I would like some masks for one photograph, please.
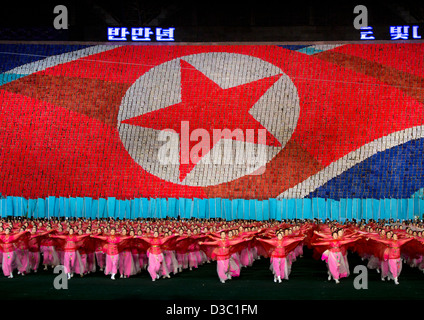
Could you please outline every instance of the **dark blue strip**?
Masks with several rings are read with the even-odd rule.
[[[309,46],[311,45],[280,45],[278,46],[289,50],[293,50],[295,51]]]
[[[89,47],[89,45],[65,45],[29,44],[0,44],[0,73],[5,72],[19,66],[46,58],[46,57],[56,55],[73,51]]]

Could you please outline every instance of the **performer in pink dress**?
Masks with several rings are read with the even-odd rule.
[[[384,255],[386,250],[386,246],[382,242],[376,241],[375,242],[369,241],[369,245],[368,249],[371,251],[373,256],[377,257],[377,258],[379,262],[379,267],[381,271],[381,280],[385,282],[385,278],[389,278],[389,267],[387,259],[385,259]],[[374,234],[368,235],[368,239],[373,239],[380,238],[384,240],[386,239],[390,239],[391,237],[391,233],[386,233],[385,229],[379,229],[379,233],[378,234]]]
[[[111,275],[111,279],[115,281],[115,275],[117,274],[119,265],[119,250],[118,246],[121,242],[130,238],[130,236],[124,236],[116,234],[116,229],[111,227],[109,235],[91,235],[91,237],[105,241],[107,245],[106,250],[106,262],[105,275]]]
[[[245,267],[252,266],[255,259],[255,254],[256,250],[255,245],[256,242],[252,241],[248,241],[246,246],[240,253],[240,262],[243,267]],[[246,229],[242,226],[240,226],[239,229],[239,236],[242,238],[250,238],[254,236],[259,233],[259,230],[254,231],[250,231],[250,229]]]
[[[140,270],[140,271],[143,270],[147,269],[148,265],[147,251],[149,246],[147,243],[140,241],[135,241],[132,245],[136,248],[138,255]],[[144,235],[143,234],[141,230],[138,230],[136,235],[140,237]]]
[[[176,238],[176,235],[174,235],[163,237],[159,237],[159,232],[154,230],[153,237],[138,236],[134,237],[145,242],[150,246],[147,251],[148,263],[148,271],[153,281],[160,278],[161,271],[160,273],[161,268],[166,268],[166,264],[163,264],[164,258],[162,247],[165,243],[171,240]],[[162,275],[164,272],[169,278],[169,271],[164,270],[166,271],[162,271]]]
[[[15,260],[18,272],[18,274],[23,275],[28,274],[30,270],[29,259],[28,234],[30,233],[27,233],[27,234],[19,239],[20,240],[15,243],[15,250],[16,258]],[[26,230],[24,226],[23,225],[20,229],[20,233]]]
[[[420,271],[424,272],[424,239],[423,234],[420,230],[415,237],[414,235],[415,240],[410,242],[409,241],[408,246],[402,248],[403,253],[410,259],[411,263],[411,267],[417,267]]]
[[[356,242],[355,249],[356,253],[360,256],[362,260],[368,260],[367,264],[367,268],[373,270],[375,269],[380,274],[381,263],[379,257],[375,255],[368,240],[369,235],[373,235],[377,236],[378,235],[375,231],[372,226],[360,226],[357,231],[357,233],[363,235],[363,238]]]
[[[104,241],[91,237],[92,242],[93,246],[95,249],[95,257],[97,265],[100,269],[100,271],[104,271],[104,270],[106,263],[106,253],[105,255],[106,250],[105,246],[107,246],[108,245],[104,243]],[[102,229],[98,228],[96,234],[98,235],[102,233]]]
[[[177,268],[178,272],[182,272],[183,269],[187,269],[188,267],[188,247],[192,241],[188,234],[185,234],[182,228],[180,228],[178,232],[178,237],[176,240],[175,245],[175,249],[177,261]]]
[[[199,242],[199,245],[204,247],[204,251],[210,256],[210,258],[217,261],[217,271],[219,279],[223,283],[231,278],[231,271],[237,269],[235,263],[230,260],[232,254],[239,251],[244,247],[239,245],[247,241],[247,239],[242,239],[244,238],[233,240],[228,239],[225,231],[220,231],[220,240],[210,241],[204,241]],[[212,246],[212,252],[210,249]]]
[[[304,240],[305,236],[291,237],[284,237],[282,232],[277,232],[277,237],[273,239],[256,238],[265,248],[271,258],[270,259],[274,276],[274,282],[278,282],[281,283],[283,278],[284,279],[288,280],[289,272],[287,257],[287,254],[291,252]]]
[[[229,274],[230,273],[231,277],[239,277],[241,273],[240,253],[243,249],[247,247],[247,242],[248,240],[244,238],[234,237],[233,231],[229,230],[227,234],[227,236],[230,241],[238,239],[243,240],[241,243],[243,243],[243,246],[240,246],[240,248],[232,253],[230,259],[230,270]]]
[[[175,251],[176,247],[176,241],[168,241],[162,245],[162,249],[164,257],[164,260],[162,264],[162,275],[164,278],[168,277],[169,279],[171,271],[174,274],[178,273],[178,262],[177,260]],[[167,236],[171,236],[173,232],[169,231],[163,235]]]
[[[189,229],[188,232],[188,236],[190,240],[189,244],[186,249],[187,249],[187,253],[188,263],[189,270],[196,268],[203,263],[203,259],[201,253],[201,251],[199,246],[199,242],[204,240],[207,237],[204,235],[199,235],[196,229],[194,229],[192,234]]]
[[[76,257],[75,269],[75,273],[80,274],[81,277],[88,273],[88,253],[87,255],[89,245],[88,244],[89,237],[87,237],[77,242],[77,246]],[[77,233],[80,237],[83,233],[82,229],[78,229]],[[90,233],[89,231],[88,236]]]
[[[133,260],[133,257],[131,249],[132,241],[130,240],[125,240],[127,241],[122,241],[119,245],[119,267],[120,277],[123,278],[128,278],[132,275],[136,274],[135,264]],[[121,236],[123,237],[127,237],[127,230],[126,228],[122,228],[121,232]],[[134,235],[133,232],[129,239],[133,239]]]
[[[42,253],[43,259],[44,270],[46,270],[49,265],[53,268],[58,265],[59,265],[59,257],[56,251],[55,246],[55,241],[53,238],[49,237],[42,237],[40,244],[40,252]],[[53,232],[53,230],[50,226],[46,226],[46,231],[50,231]]]
[[[37,272],[40,262],[40,243],[42,239],[43,238],[52,232],[52,230],[47,231],[43,231],[41,230],[37,231],[37,229],[34,225],[28,240],[29,260],[29,269],[33,271],[33,272]]]
[[[371,236],[370,235],[370,239],[374,240],[387,246],[384,252],[384,260],[387,261],[389,272],[389,279],[393,279],[395,284],[399,284],[398,278],[401,272],[402,268],[401,251],[401,247],[415,238],[410,237],[398,239],[398,235],[392,231],[388,231],[386,234],[390,233],[392,235],[387,239],[382,239],[381,237]]]
[[[54,246],[57,253],[58,254],[59,262],[60,265],[63,265],[64,257],[64,251],[63,249],[65,245],[65,240],[61,239],[52,238],[54,242]],[[55,230],[53,234],[58,235],[67,235],[69,230],[67,231],[64,230],[62,225],[60,223],[57,228],[57,230],[55,227]]]
[[[136,241],[131,241],[130,246],[130,250],[132,257],[132,258],[134,265],[134,270],[135,274],[137,274],[141,272],[140,261],[139,255],[139,251],[137,245],[138,242]],[[129,233],[129,236],[133,237],[135,236],[135,232],[132,228]]]
[[[330,281],[332,276],[336,283],[338,284],[340,278],[348,277],[350,273],[348,264],[346,259],[344,258],[345,250],[344,246],[353,242],[357,241],[361,236],[356,236],[358,237],[344,239],[339,237],[337,230],[332,233],[332,239],[317,239],[311,244],[314,246],[325,246],[326,249],[322,255],[322,260],[326,261],[328,267],[329,273],[329,279]]]
[[[50,234],[50,237],[58,239],[61,239],[65,241],[63,248],[64,253],[63,262],[64,267],[69,280],[75,271],[75,264],[77,263],[81,264],[81,261],[78,261],[77,253],[78,247],[77,243],[90,235],[74,235],[74,229],[70,227],[68,234],[66,235]]]
[[[6,227],[4,233],[0,235],[0,242],[3,246],[3,253],[2,268],[4,275],[9,278],[13,278],[13,264],[15,261],[16,257],[14,244],[19,238],[28,233],[28,231],[22,231],[15,233],[11,233],[11,227]]]
[[[86,270],[87,274],[96,272],[96,260],[95,256],[96,246],[96,240],[90,237],[89,237],[84,240],[84,245],[86,249],[87,259],[87,263]],[[89,227],[88,226],[85,232],[87,234],[91,234],[91,228]]]

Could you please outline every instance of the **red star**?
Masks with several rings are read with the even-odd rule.
[[[257,134],[259,129],[266,130],[266,145],[281,147],[281,143],[253,117],[249,114],[249,110],[270,87],[280,78],[281,74],[265,78],[245,84],[229,88],[224,90],[187,62],[180,59],[181,73],[181,98],[182,102],[122,121],[122,123],[160,130],[171,129],[180,134],[180,144],[182,135],[181,124],[184,120],[189,122],[190,133],[196,129],[203,129],[209,132],[210,140],[210,150],[220,139],[213,141],[213,129],[229,130],[240,129],[244,132],[243,136],[233,138],[233,140],[246,141],[246,129],[254,129],[255,135],[255,141],[248,141],[257,143]],[[206,153],[203,153],[197,160],[189,159],[189,163],[180,162],[180,181],[183,181],[186,176]],[[180,146],[180,161],[196,144],[200,141],[189,141],[189,146]]]

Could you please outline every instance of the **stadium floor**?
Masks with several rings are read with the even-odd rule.
[[[290,279],[279,283],[274,283],[272,275],[269,269],[269,259],[256,260],[251,268],[242,268],[241,276],[223,284],[219,282],[216,271],[216,263],[205,264],[192,271],[187,270],[168,279],[162,279],[152,282],[146,271],[128,279],[118,279],[114,281],[100,272],[81,277],[76,274],[68,283],[68,289],[56,290],[53,285],[54,279],[57,275],[50,269],[46,271],[41,270],[36,274],[21,276],[15,274],[13,279],[9,279],[4,276],[0,277],[0,294],[3,300],[119,300],[124,299],[141,300],[271,300],[411,300],[424,298],[424,274],[416,268],[412,268],[404,264],[398,286],[392,281],[381,282],[379,274],[374,270],[368,270],[368,289],[358,290],[354,288],[354,278],[359,275],[352,272],[357,264],[365,264],[355,254],[349,253],[348,257],[351,273],[348,278],[341,279],[340,284],[335,284],[333,280],[328,282],[325,263],[313,259],[309,250],[305,249],[305,255],[293,263]]]

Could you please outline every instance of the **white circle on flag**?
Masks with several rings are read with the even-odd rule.
[[[146,171],[164,180],[178,184],[192,186],[211,186],[235,180],[246,175],[253,174],[262,168],[280,152],[291,137],[296,127],[300,111],[298,92],[290,77],[278,67],[259,58],[248,55],[224,52],[211,52],[184,56],[153,67],[134,82],[122,99],[118,115],[118,130],[122,143],[132,158]],[[208,155],[201,158],[181,182],[180,177],[180,134],[145,127],[132,125],[120,122],[181,102],[181,79],[180,60],[187,62],[222,88],[226,89],[280,74],[280,78],[268,89],[248,112],[281,143],[280,147],[226,139],[222,139],[212,147]],[[165,154],[167,161],[163,161]],[[227,128],[216,128],[222,130]]]

